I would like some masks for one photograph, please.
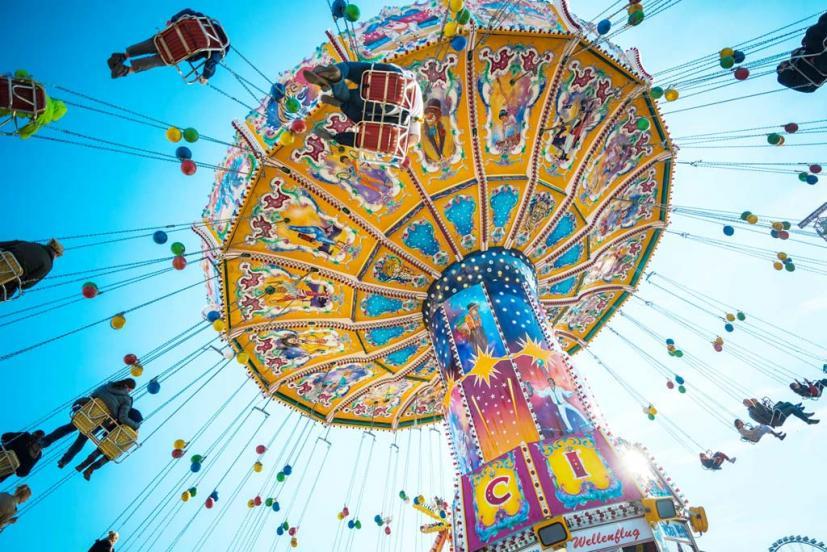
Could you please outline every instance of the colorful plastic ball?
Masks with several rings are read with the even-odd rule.
[[[91,299],[97,296],[99,292],[98,288],[96,284],[92,282],[85,282],[82,287],[82,294],[84,298]]]
[[[740,321],[744,321],[746,318],[746,314],[740,311],[736,314],[737,319]]]
[[[611,29],[611,21],[608,19],[603,19],[598,23],[597,27],[597,31],[600,35],[604,35],[608,33]]]
[[[650,92],[650,96],[654,99],[659,99],[664,96],[664,91],[662,87],[656,86],[651,88]]]
[[[215,330],[219,332],[223,332],[225,330],[226,326],[224,320],[220,319],[213,321],[212,325]]]
[[[337,515],[337,519],[341,521],[342,520],[343,520],[345,516],[344,515],[342,512],[338,512]]]
[[[798,175],[798,179],[802,182],[806,182],[809,175],[807,172],[800,172]]]
[[[345,506],[344,508],[343,506],[342,513],[345,515],[343,516],[348,516],[350,512],[347,506]]]
[[[152,395],[158,394],[161,388],[160,384],[157,379],[153,378],[147,385],[147,392]]]
[[[200,463],[202,462],[204,458],[202,455],[196,454],[191,457],[191,462],[194,463]]]
[[[630,26],[636,26],[643,22],[645,16],[643,10],[637,11],[630,14],[627,21]]]
[[[257,446],[256,445],[255,452],[260,455],[265,453],[267,449],[267,447],[265,445],[261,444]]]
[[[785,138],[783,135],[780,139],[780,141],[775,145],[779,146],[783,146],[785,142]]]
[[[725,47],[719,51],[719,57],[722,58],[735,55],[734,54],[734,49],[729,47]]]
[[[282,472],[278,472],[276,477],[277,479],[277,481],[282,482],[285,480],[285,474]]]
[[[391,529],[389,525],[386,525],[384,529],[384,531],[386,535],[390,535],[391,533]]]
[[[188,491],[184,491],[181,496],[181,499],[184,503],[185,502],[189,501],[190,497],[190,495]]]
[[[377,514],[378,515],[375,515],[373,519],[377,525],[381,526],[383,522],[381,515]]]
[[[721,344],[717,343],[714,343],[713,345],[713,349],[717,352],[721,352],[723,348]]]
[[[678,388],[678,391],[681,393],[686,393],[686,387],[684,385],[680,385]]]
[[[297,548],[298,544],[298,542],[297,538],[293,537],[294,538],[291,538],[290,544],[291,548]]]
[[[650,413],[646,415],[647,416],[649,420],[654,421],[656,416]]]
[[[360,520],[356,520],[354,524],[354,527],[357,529],[361,529],[362,525]]]
[[[344,15],[346,19],[350,22],[355,22],[359,20],[360,16],[360,11],[359,7],[354,4],[348,4],[344,10]]]
[[[238,363],[242,365],[246,365],[249,361],[250,360],[250,356],[247,352],[243,351],[236,355],[236,359]]]
[[[183,131],[183,136],[184,140],[190,143],[196,142],[199,138],[199,132],[195,129],[190,127]]]
[[[183,243],[179,242],[175,242],[170,245],[170,250],[173,254],[177,256],[182,255],[185,253],[186,249]]]
[[[278,501],[274,501],[271,508],[272,508],[272,510],[276,512],[280,511],[280,505]]]
[[[791,227],[791,223],[788,221],[784,221],[780,224],[782,224],[782,228],[785,230],[789,230]]]
[[[448,7],[452,13],[456,13],[461,10],[464,6],[464,0],[448,0]]]
[[[404,500],[407,498],[406,492],[403,490],[402,489],[399,493],[399,497]]]
[[[789,258],[787,254],[784,252],[779,252],[778,254],[777,252],[777,257],[780,261],[784,261],[788,259]]]
[[[666,383],[666,387],[671,390],[672,389],[676,386],[675,385],[672,381],[667,381]]]
[[[470,11],[466,7],[457,12],[456,17],[456,21],[461,25],[465,25],[470,21],[471,15]]]
[[[185,440],[181,439],[176,439],[173,444],[174,448],[181,449],[182,449],[186,448],[187,444]]]
[[[747,220],[746,220],[748,224],[753,224],[753,225],[757,223],[759,219],[757,215],[753,214],[752,214],[747,217]]]
[[[181,172],[185,175],[190,176],[196,173],[197,169],[197,165],[191,160],[182,161],[180,166]]]
[[[201,463],[194,462],[193,464],[192,462],[190,469],[192,473],[198,473],[201,469],[202,466]]]
[[[291,123],[290,128],[291,132],[298,134],[304,133],[307,129],[307,126],[304,120],[298,119]]]
[[[735,231],[733,227],[729,225],[725,225],[723,228],[723,233],[727,236],[733,236]]]
[[[746,221],[748,216],[750,216],[752,213],[749,211],[745,211],[740,215],[740,219]]]
[[[355,524],[354,520],[348,520],[347,525],[349,529],[353,529],[355,525]]]
[[[291,475],[292,471],[292,466],[288,464],[289,465],[285,465],[282,471],[287,476]]]
[[[134,353],[129,353],[124,356],[123,359],[124,364],[129,365],[133,365],[137,363],[138,359],[137,355],[133,354]]]
[[[288,534],[291,536],[295,536],[297,529],[296,527],[292,527],[288,529]]]
[[[457,35],[452,38],[450,44],[452,49],[456,51],[464,51],[467,45],[467,41],[466,37],[461,35]]]
[[[788,272],[792,272],[795,271],[795,267],[794,263],[790,262],[789,263],[785,263],[784,267]]]
[[[210,494],[210,498],[217,502],[219,499],[218,491],[216,490],[215,490]]]
[[[732,324],[728,323],[726,325],[725,323],[724,329],[728,332],[732,332],[734,331],[734,327]]]
[[[677,358],[681,358],[683,355],[683,351],[681,350],[677,350],[675,351],[675,355]]]
[[[144,371],[144,369],[142,365],[138,363],[137,363],[130,367],[130,374],[134,377],[141,377]]]
[[[159,230],[153,233],[153,239],[154,243],[159,244],[164,244],[168,240],[168,236],[166,232]]]
[[[767,135],[767,142],[772,145],[776,145],[780,143],[781,139],[782,138],[780,134],[776,133],[771,133]]]
[[[262,500],[260,496],[256,496],[254,499],[254,502],[256,506],[260,506],[262,504]]]
[[[741,63],[746,59],[746,57],[745,53],[739,50],[735,50],[732,55],[732,58],[733,56],[735,62],[740,64]]]
[[[788,231],[784,230],[783,230],[779,232],[778,231],[778,236],[781,240],[785,240],[789,239],[790,235]]]
[[[212,498],[208,497],[205,501],[205,508],[210,509],[214,507],[214,501]]]
[[[730,322],[734,321],[736,317],[735,316],[733,313],[726,313],[725,317],[727,321],[731,321]]]
[[[783,127],[785,131],[786,132],[791,134],[797,132],[800,126],[796,123],[792,122],[784,125],[784,127]]]
[[[657,409],[653,406],[650,406],[648,410],[648,413],[654,415],[658,414],[657,413]]]
[[[252,509],[253,508],[256,506],[255,503],[254,499],[249,499],[247,503],[248,508]],[[279,534],[281,534],[280,532]]]
[[[263,464],[260,462],[255,462],[253,466],[253,471],[256,473],[261,473],[263,469]]]
[[[187,265],[187,261],[186,257],[182,256],[175,256],[172,261],[172,266],[177,270],[181,270],[185,269]]]
[[[192,158],[192,152],[188,147],[184,146],[180,146],[176,149],[175,154],[178,159],[183,161]]]
[[[679,97],[679,91],[673,88],[667,88],[664,93],[664,96],[667,101],[670,102],[677,100]]]
[[[643,131],[647,130],[649,128],[650,124],[649,120],[643,117],[641,117],[637,119],[635,124],[637,129]]]
[[[818,164],[813,164],[809,166],[809,171],[812,173],[817,174],[821,173],[822,169],[822,166]]]
[[[169,141],[174,143],[180,141],[182,137],[182,131],[176,127],[169,127],[166,131],[166,137]]]
[[[110,319],[110,326],[112,329],[119,330],[125,326],[126,320],[125,316],[121,313],[114,316]]]
[[[776,221],[771,224],[771,226],[774,230],[779,231],[783,229],[783,226],[781,222]]]
[[[684,378],[680,376],[675,376],[675,382],[680,385],[684,384],[685,382]]]
[[[220,319],[221,315],[219,311],[214,310],[208,312],[206,318],[209,322],[213,322],[219,319]]]
[[[449,21],[445,23],[443,30],[444,37],[453,37],[457,35],[458,28],[458,24],[454,21]]]
[[[784,267],[783,263],[779,262],[780,261],[776,261],[773,263],[773,267],[774,269],[779,271],[783,269]]]
[[[735,79],[741,81],[746,80],[750,76],[750,72],[748,68],[744,67],[739,67],[734,71],[734,75]]]
[[[669,345],[674,345],[675,341],[673,340],[675,339],[669,338],[666,339],[666,344]]]
[[[191,497],[195,497],[197,494],[197,489],[196,487],[192,487],[187,491],[190,493]]]
[[[178,459],[182,458],[184,454],[183,450],[179,448],[175,448],[172,452],[172,456],[174,459]]]
[[[288,131],[283,131],[279,136],[278,141],[280,145],[284,146],[288,146],[294,143],[295,139],[294,135]]]
[[[811,185],[815,185],[818,181],[818,177],[813,174],[809,174],[811,175],[808,175],[806,180],[807,184]]]
[[[721,58],[720,59],[720,66],[725,69],[729,69],[733,67],[735,63],[734,57],[730,56],[726,56]]]

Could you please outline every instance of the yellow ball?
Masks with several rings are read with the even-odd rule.
[[[186,441],[182,439],[176,439],[173,444],[173,448],[178,449],[185,449],[187,445]]]
[[[779,261],[775,261],[773,264],[774,269],[779,271],[783,269],[784,267],[783,263]]]
[[[249,361],[250,360],[250,356],[247,352],[243,351],[236,355],[236,359],[238,363],[242,365],[246,365]]]
[[[226,326],[225,322],[220,319],[218,319],[214,321],[212,325],[214,329],[218,332],[222,332],[225,330]]]
[[[291,132],[285,131],[280,135],[278,140],[280,145],[285,146],[291,145],[294,141],[294,136]]]
[[[758,221],[759,220],[757,215],[753,214],[750,214],[746,219],[749,224],[756,224]]]
[[[445,24],[444,29],[444,36],[449,38],[454,36],[457,34],[458,26],[457,22],[450,21]]]
[[[777,231],[781,231],[785,228],[783,228],[783,223],[781,222],[773,222],[772,224],[772,228]]]
[[[657,414],[657,409],[653,406],[649,408],[648,413],[654,416],[655,415]]]
[[[176,127],[169,127],[166,132],[166,138],[171,142],[179,142],[182,138],[182,131]]]
[[[779,140],[775,145],[778,146],[783,146],[785,142],[785,137],[781,136]]]
[[[719,54],[721,58],[725,57],[732,56],[734,55],[734,51],[731,47],[727,47],[720,50]]]
[[[449,0],[448,3],[449,10],[454,13],[455,13],[461,10],[464,6],[464,1],[462,0]]]
[[[110,323],[111,328],[118,330],[122,329],[126,322],[125,316],[122,314],[117,314],[111,318]]]
[[[670,352],[676,350],[676,346],[674,345],[668,345],[667,348]]]
[[[777,258],[781,261],[785,261],[788,257],[788,255],[787,254],[783,252],[779,252],[778,254],[777,252]]]
[[[296,537],[292,537],[294,538],[291,538],[290,544],[292,548],[296,548],[298,545],[298,541]]]
[[[140,364],[136,363],[131,367],[130,372],[133,377],[140,377],[143,373],[144,369]]]
[[[262,472],[263,468],[263,464],[260,462],[256,462],[253,466],[253,470],[255,473],[259,473]]]
[[[253,499],[249,499],[247,504],[248,506],[248,508],[254,508],[255,506],[255,502]]]
[[[735,315],[731,313],[727,313],[726,316],[727,321],[729,321],[731,322],[735,320]]]
[[[184,491],[181,496],[181,500],[184,502],[186,502],[190,499],[190,495],[189,491]]]
[[[722,345],[723,343],[724,342],[722,337],[718,336],[716,338],[714,342],[717,344]]]
[[[632,14],[643,10],[643,6],[640,4],[630,4],[627,8],[627,12],[630,16]]]
[[[665,92],[664,95],[665,99],[670,102],[673,101],[677,100],[679,97],[679,93],[676,89],[672,88],[668,88]]]

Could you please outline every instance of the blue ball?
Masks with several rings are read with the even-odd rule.
[[[334,0],[330,7],[332,16],[337,19],[344,17],[345,13],[345,9],[347,2],[344,0]]]
[[[610,31],[611,27],[611,20],[605,19],[599,22],[597,26],[597,30],[600,35],[605,35]]]
[[[158,393],[159,393],[161,387],[159,382],[155,379],[154,378],[148,383],[147,388],[148,393],[154,395]]]
[[[383,524],[382,523],[382,517],[378,514],[374,516],[374,521],[379,525]]]
[[[806,180],[807,184],[814,185],[818,182],[818,178],[815,174],[811,174],[807,176]]]
[[[451,39],[450,43],[452,48],[457,51],[462,51],[466,48],[467,44],[467,40],[465,36],[459,35]]]
[[[731,236],[733,235],[735,231],[733,227],[729,225],[727,225],[723,227],[723,233],[727,236]]]
[[[670,338],[667,338],[666,340],[666,344],[669,345],[674,345],[674,339]]]
[[[742,63],[745,59],[745,55],[743,51],[735,50],[733,54],[734,62],[738,64]]]
[[[200,471],[202,466],[201,463],[197,463],[197,462],[191,464],[191,472],[196,473]]]
[[[167,233],[163,231],[160,230],[153,233],[153,241],[157,244],[163,244],[167,242],[168,238]]]
[[[771,237],[776,238],[780,237],[779,236],[779,232],[777,230],[773,229],[770,232]]]
[[[282,470],[284,474],[289,476],[292,472],[292,468],[289,464],[284,466],[283,470]]]
[[[213,501],[217,502],[219,498],[218,492],[219,491],[215,490],[209,495],[213,500]]]
[[[734,331],[734,327],[732,324],[728,323],[724,327],[727,332],[732,332]]]
[[[272,505],[272,510],[276,512],[278,512],[280,509],[280,504],[276,501],[274,501]]]
[[[221,316],[220,312],[216,311],[209,311],[207,314],[207,319],[209,322],[213,322],[219,319]]]
[[[680,385],[684,384],[685,382],[684,378],[683,378],[680,376],[676,376],[674,381]]]
[[[192,152],[187,146],[181,146],[176,149],[175,153],[176,157],[180,160],[187,160],[192,158]]]
[[[276,531],[277,535],[283,535],[284,531],[283,527],[281,526],[279,526]]]
[[[353,521],[352,519],[347,521],[349,522],[347,523],[348,527],[348,528],[353,529],[355,525],[354,519]]]

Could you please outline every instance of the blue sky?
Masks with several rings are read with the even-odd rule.
[[[789,422],[788,440],[747,447],[688,400],[675,400],[652,371],[606,330],[597,338],[593,350],[705,446],[734,453],[739,461],[718,474],[701,470],[695,458],[642,416],[638,407],[584,354],[574,360],[586,374],[614,432],[648,445],[692,503],[706,505],[713,530],[701,540],[704,550],[758,550],[785,534],[809,534],[824,539],[821,481],[827,428]],[[211,89],[185,86],[171,70],[159,70],[122,80],[110,80],[105,61],[110,53],[147,37],[181,6],[149,0],[127,6],[110,2],[59,3],[36,1],[6,7],[0,26],[4,40],[0,61],[2,71],[25,68],[47,84],[64,86],[221,139],[231,138],[230,120],[243,116],[245,109]],[[36,239],[193,221],[199,218],[213,179],[208,169],[186,178],[174,164],[35,140],[3,139],[0,148],[5,167],[0,238]],[[104,324],[0,363],[4,376],[0,426],[5,432],[25,426],[118,369],[124,353],[147,351],[197,320],[205,300],[201,287],[130,315],[125,330],[115,333]],[[2,536],[4,549],[81,550],[109,528],[108,524],[167,463],[173,439],[189,437],[240,384],[241,370],[233,362],[124,464],[105,466],[90,483],[74,477]],[[651,268],[810,339],[823,340],[827,317],[823,275],[775,272],[768,261],[739,256],[668,234],[657,250]],[[821,1],[738,3],[689,0],[619,37],[622,46],[639,46],[645,67],[656,71],[742,41],[824,8]],[[280,1],[256,3],[200,2],[193,6],[222,20],[236,48],[269,75],[291,67],[318,44],[330,23],[324,2],[300,3]],[[823,186],[804,186],[793,176],[706,170],[680,165],[674,185],[674,204],[769,214],[796,221],[827,199]],[[194,521],[175,549],[191,550],[214,516],[203,511],[192,518],[211,486],[230,470],[220,490],[224,501],[255,460],[253,445],[269,441],[288,411],[270,404],[270,415],[247,450],[242,450],[259,423],[260,412],[252,412],[221,457],[215,454],[197,499],[185,505],[152,547],[152,538],[129,544],[129,550],[164,550],[191,518]],[[198,281],[201,272],[194,266],[2,329],[1,355]],[[785,92],[672,115],[665,118],[673,136],[827,118],[824,90],[812,95]],[[305,550],[329,550],[361,436],[356,431],[334,430],[329,439],[335,443],[299,533]],[[643,306],[629,302],[628,312],[680,340],[681,346],[763,394],[789,398],[790,393],[733,358],[713,353],[709,344],[680,331]],[[448,452],[430,431],[399,433],[401,466],[411,451],[406,484],[393,486],[428,495],[449,486],[449,469],[441,475],[429,459]],[[161,131],[71,108],[61,127],[162,152],[173,150]],[[167,255],[147,238],[66,252],[54,275]],[[373,549],[380,536],[370,520],[385,500],[390,434],[378,435],[361,510],[365,525],[352,544],[353,549]],[[825,161],[824,147],[702,150],[683,148],[679,160]],[[251,478],[204,550],[226,550],[247,512],[244,502],[258,492],[262,479]],[[220,359],[210,351],[166,383],[161,394],[141,402],[143,412],[151,411]],[[298,466],[283,496],[291,515],[302,508],[319,455],[308,465]],[[766,77],[673,104],[677,108],[774,88],[775,82]],[[717,324],[643,283],[640,294],[718,332]],[[29,294],[24,301],[0,308],[0,314],[78,293],[79,283]],[[126,527],[131,532],[187,469],[182,462],[155,495],[146,500]],[[206,332],[146,368],[153,375],[212,337]],[[416,536],[412,528],[423,521],[408,512],[403,533],[409,538],[395,550],[427,549],[430,539]],[[720,238],[720,227],[675,217],[672,229]],[[744,336],[733,337],[756,352],[803,371],[803,366]],[[200,141],[192,146],[195,159],[216,163],[224,153],[219,145]],[[290,419],[264,461],[268,470],[295,430]],[[31,482],[36,495],[64,476],[52,465]],[[256,395],[253,384],[246,385],[226,410],[234,416]],[[214,84],[243,98],[244,90],[220,68]],[[607,3],[571,1],[572,11],[590,18]],[[228,413],[198,441],[206,448],[230,422]],[[284,518],[272,514],[256,549],[269,549],[273,527]],[[786,248],[791,255],[823,256],[823,249],[792,243]],[[738,242],[772,248],[781,243],[740,233]],[[611,326],[660,352],[619,318]],[[194,251],[198,241],[186,230],[173,235]],[[384,2],[360,1],[364,16],[374,15]],[[254,80],[250,70],[234,55],[227,62]],[[314,426],[303,457],[307,456],[320,427]],[[310,474],[296,494],[303,466]],[[697,384],[714,397],[717,391],[702,381]],[[99,284],[121,279],[115,275],[98,279]],[[158,414],[162,419],[176,404]]]

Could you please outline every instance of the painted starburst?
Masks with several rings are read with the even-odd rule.
[[[487,387],[491,387],[490,381],[492,377],[499,375],[495,365],[502,359],[492,356],[490,351],[487,347],[485,351],[478,349],[478,353],[474,361],[474,367],[466,376],[474,376],[477,382],[484,382]]]

